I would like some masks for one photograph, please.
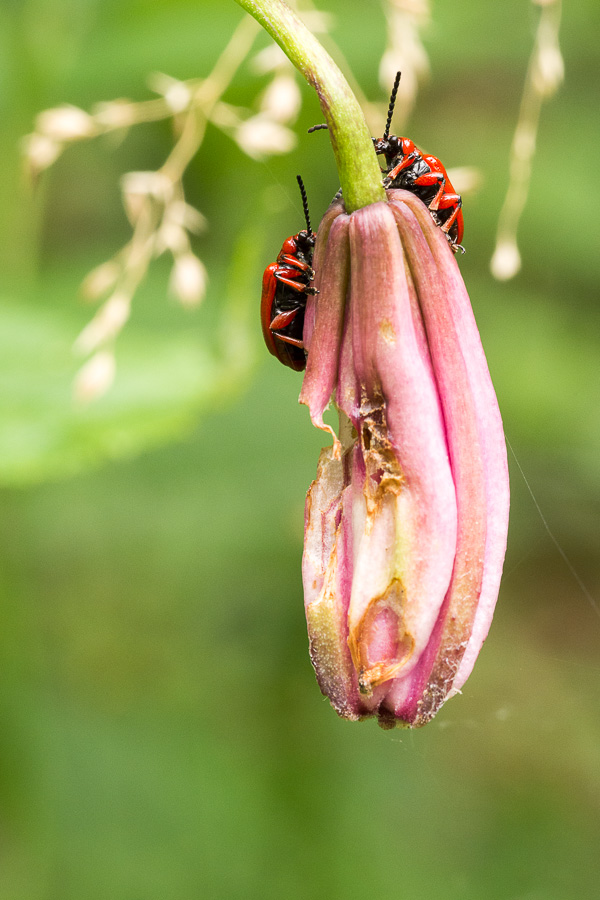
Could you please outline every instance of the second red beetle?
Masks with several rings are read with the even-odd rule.
[[[385,164],[383,184],[385,188],[406,189],[420,198],[429,209],[436,223],[446,235],[453,251],[464,251],[461,242],[464,231],[461,197],[455,190],[441,161],[436,157],[423,153],[411,139],[390,134],[390,130],[401,73],[398,71],[391,94],[385,131],[381,139],[372,138],[376,154],[384,156]],[[329,128],[324,124],[311,127],[308,132]],[[342,195],[338,192],[336,198]]]
[[[385,131],[382,138],[373,140],[375,151],[378,155],[383,155],[386,161],[385,176],[383,183],[385,188],[403,188],[416,194],[428,207],[438,225],[447,236],[454,251],[463,250],[460,244],[464,231],[461,196],[455,191],[444,166],[438,158],[423,153],[411,139],[389,134],[401,73],[398,72],[392,89]]]
[[[285,240],[276,261],[266,268],[263,276],[261,306],[261,322],[264,339],[268,349],[279,361],[297,371],[302,371],[307,364],[303,341],[303,327],[307,296],[317,292],[310,284],[314,276],[311,264],[316,236],[311,230],[306,194],[301,177],[296,176],[300,187],[307,229]]]

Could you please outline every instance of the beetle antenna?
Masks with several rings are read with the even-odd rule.
[[[324,130],[328,129],[328,125],[326,124],[318,124],[309,128],[307,133],[312,133],[319,130]]]
[[[396,75],[390,98],[385,131],[383,136],[383,140],[388,140],[389,135],[398,89],[401,77],[401,73],[399,70]]]
[[[301,193],[303,207],[307,228],[309,235],[312,234],[312,230],[309,216],[307,196],[306,192],[301,176],[297,174],[297,180]]]

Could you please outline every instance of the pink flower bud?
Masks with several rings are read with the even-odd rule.
[[[320,226],[313,264],[318,294],[307,305],[304,342],[309,351],[301,401],[308,406],[314,425],[329,431],[321,418],[332,394],[340,414],[339,436],[322,452],[317,477],[307,495],[303,576],[311,653],[319,684],[340,715],[353,720],[376,714],[384,727],[399,723],[417,726],[430,720],[448,697],[464,685],[490,625],[505,552],[508,515],[508,478],[501,418],[466,291],[448,242],[422,202],[406,191],[389,191],[387,203],[377,203],[346,215],[340,202],[330,209]]]

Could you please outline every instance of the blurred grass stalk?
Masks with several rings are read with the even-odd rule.
[[[534,4],[542,7],[532,54],[530,58],[517,124],[511,148],[509,186],[499,218],[496,239],[496,245],[490,265],[492,275],[499,280],[509,280],[517,274],[521,267],[521,258],[517,242],[517,229],[527,199],[542,103],[556,92],[564,77],[564,65],[558,42],[562,8],[562,0],[531,0]]]
[[[185,201],[183,176],[202,145],[209,121],[232,137],[247,154],[258,159],[271,154],[289,152],[296,138],[285,125],[296,117],[301,99],[284,57],[268,64],[265,71],[274,71],[274,77],[266,91],[258,114],[252,115],[224,103],[221,99],[252,47],[260,26],[247,16],[238,25],[208,78],[183,81],[158,73],[150,77],[150,85],[161,98],[137,103],[122,99],[98,104],[91,114],[69,104],[43,111],[37,116],[35,131],[22,141],[30,176],[36,180],[42,171],[51,166],[69,144],[112,132],[123,132],[140,123],[172,119],[177,140],[164,163],[156,171],[128,172],[121,180],[124,208],[134,232],[129,242],[109,260],[90,272],[81,287],[85,298],[93,301],[110,294],[75,342],[75,349],[88,359],[78,373],[75,383],[75,398],[84,404],[106,393],[115,375],[114,343],[130,316],[132,299],[147,274],[151,261],[167,251],[174,257],[169,290],[184,307],[196,306],[203,298],[208,277],[203,262],[192,252],[190,235],[204,229],[206,219]]]

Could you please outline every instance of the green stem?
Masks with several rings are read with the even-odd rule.
[[[350,212],[386,198],[381,181],[381,174],[368,129],[361,109],[347,82],[335,63],[290,7],[281,0],[235,0],[263,26],[280,46],[290,60],[316,90],[328,126],[346,208]]]

